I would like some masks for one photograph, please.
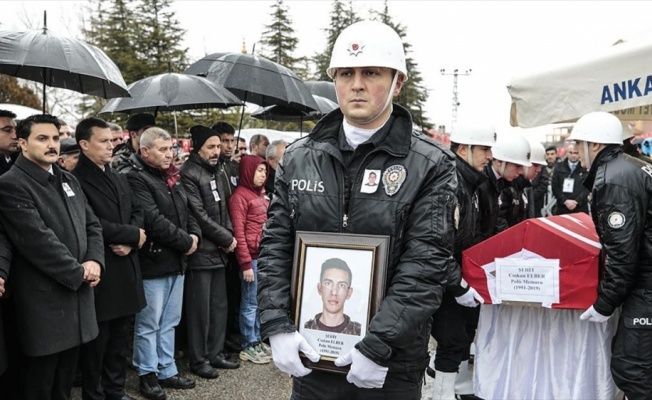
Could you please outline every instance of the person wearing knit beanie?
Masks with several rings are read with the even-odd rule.
[[[212,129],[205,126],[199,125],[191,127],[190,131],[193,147],[193,152],[198,152],[202,147],[206,140],[212,136],[219,136],[218,132]]]

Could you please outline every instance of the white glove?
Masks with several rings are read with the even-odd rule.
[[[480,304],[484,304],[484,300],[474,288],[470,287],[469,286],[469,290],[464,294],[458,297],[455,297],[456,302],[460,305],[467,307],[476,307]]]
[[[383,367],[370,360],[355,348],[348,353],[337,358],[334,362],[336,366],[341,367],[351,364],[350,370],[347,376],[347,381],[361,388],[382,388],[388,371],[388,367]]]
[[[299,352],[303,352],[312,362],[316,362],[320,360],[320,356],[314,348],[310,346],[303,336],[299,332],[281,333],[270,336],[269,339],[273,356],[273,360],[278,369],[295,377],[302,377],[313,371],[305,367],[302,363],[299,356]]]
[[[588,320],[589,322],[602,323],[606,322],[607,321],[611,318],[611,314],[610,316],[605,316],[596,311],[592,305],[591,307],[587,309],[584,313],[580,315],[580,320]]]

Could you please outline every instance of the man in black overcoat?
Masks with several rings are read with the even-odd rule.
[[[79,181],[88,201],[100,222],[104,239],[105,271],[101,282],[95,289],[95,302],[99,331],[98,338],[82,346],[80,356],[80,367],[83,377],[83,398],[88,399],[106,400],[131,399],[125,393],[126,367],[130,336],[130,326],[133,316],[146,305],[138,255],[138,250],[145,243],[144,214],[140,206],[132,201],[132,193],[125,176],[113,171],[109,165],[113,151],[112,133],[108,124],[99,118],[87,118],[76,126],[76,139],[81,151],[77,165],[72,173]]]
[[[22,153],[12,168],[0,178],[0,213],[8,236],[15,247],[11,271],[12,295],[14,299],[21,350],[24,356],[20,367],[22,399],[61,399],[70,398],[75,367],[80,345],[94,339],[98,333],[93,289],[99,282],[104,262],[103,241],[99,222],[93,213],[76,178],[56,166],[59,148],[59,124],[56,117],[45,114],[28,117],[18,124],[17,133]]]

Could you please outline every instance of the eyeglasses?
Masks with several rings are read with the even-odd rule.
[[[572,154],[579,154],[579,152],[577,151],[570,151],[567,153]]]
[[[5,133],[11,133],[16,131],[16,127],[14,126],[6,126],[2,128],[0,128],[0,132],[1,131]]]

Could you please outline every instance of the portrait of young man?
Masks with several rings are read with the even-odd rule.
[[[353,293],[352,282],[352,272],[346,262],[338,258],[331,258],[323,263],[321,267],[320,279],[317,285],[317,290],[322,300],[323,306],[322,312],[317,314],[314,318],[305,323],[304,328],[359,336],[361,335],[361,323],[352,321],[350,317],[344,313],[344,308],[346,301],[350,299]]]

